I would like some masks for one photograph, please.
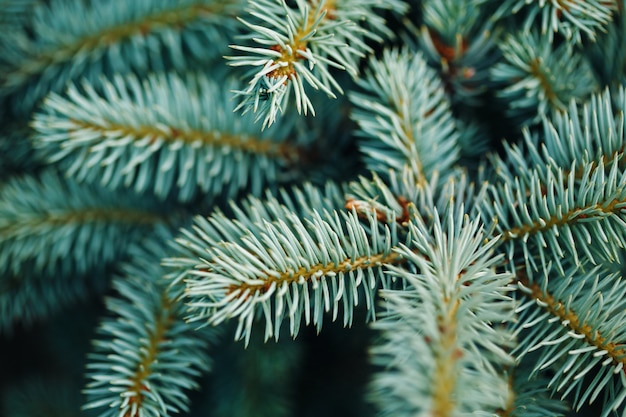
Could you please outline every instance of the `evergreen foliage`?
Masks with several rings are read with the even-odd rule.
[[[576,416],[626,417],[626,155],[625,0],[426,0],[418,2],[403,0],[0,0],[0,413],[7,416],[294,416]],[[331,356],[343,359],[330,378]]]
[[[208,344],[212,341],[211,331],[198,331],[182,319],[183,305],[179,298],[181,287],[171,287],[165,282],[159,261],[165,254],[158,238],[130,250],[129,254],[134,261],[124,267],[124,276],[113,279],[112,286],[118,295],[107,299],[107,308],[116,317],[104,319],[99,328],[102,338],[94,342],[94,353],[90,356],[87,368],[90,381],[85,391],[88,401],[83,408],[101,410],[99,415],[128,415],[159,416],[189,410],[188,399],[183,390],[197,388],[196,378],[209,369],[210,363],[207,353]],[[163,233],[162,238],[172,237]]]
[[[250,187],[257,195],[267,182],[279,182],[296,163],[304,143],[296,143],[293,133],[293,124],[260,133],[250,117],[239,119],[232,124],[228,116],[233,110],[233,101],[225,92],[231,84],[219,85],[205,75],[191,74],[183,77],[173,74],[150,75],[141,81],[133,75],[106,80],[97,88],[89,84],[83,84],[82,89],[71,83],[64,97],[53,93],[46,98],[41,111],[34,116],[32,125],[36,133],[35,147],[40,151],[41,158],[64,165],[67,175],[82,181],[101,183],[112,188],[127,187],[141,193],[148,191],[164,199],[171,195],[181,201],[189,201],[199,192],[211,199],[224,191],[231,195],[250,183]]]
[[[584,36],[588,39],[594,40],[598,32],[604,32],[618,8],[619,0],[598,1],[594,0],[582,2],[577,0],[540,0],[535,2],[528,0],[506,0],[498,3],[499,7],[494,16],[498,18],[518,13],[522,14],[524,21],[522,27],[527,33],[533,27],[540,29],[542,33],[546,33],[552,42],[555,33],[560,33],[567,42],[582,42]]]
[[[256,22],[242,21],[250,30],[250,34],[245,36],[261,46],[232,45],[231,48],[247,54],[230,57],[233,66],[253,66],[262,68],[250,73],[251,79],[246,90],[238,91],[243,98],[239,107],[259,113],[257,119],[263,119],[263,126],[271,125],[276,119],[277,113],[287,107],[291,89],[295,97],[295,105],[299,113],[315,112],[305,87],[307,85],[316,90],[321,90],[331,97],[336,97],[335,92],[343,93],[342,89],[331,72],[332,68],[346,71],[354,77],[358,75],[358,60],[373,51],[366,40],[382,41],[378,31],[387,35],[391,33],[378,13],[382,7],[402,12],[406,7],[405,3],[395,0],[383,2],[372,0],[348,0],[339,2],[322,0],[315,0],[309,3],[303,0],[296,0],[294,9],[286,1],[263,0],[250,3],[250,14],[256,18]]]
[[[492,67],[492,80],[496,83],[501,83],[504,87],[496,93],[506,104],[509,110],[509,116],[518,118],[521,125],[531,124],[551,112],[564,110],[570,100],[584,100],[592,93],[597,91],[597,81],[594,77],[590,66],[584,55],[575,53],[571,44],[565,43],[560,44],[548,42],[546,35],[535,31],[528,33],[508,34],[501,46],[503,60]]]
[[[203,45],[209,42],[224,40],[223,35],[229,32],[231,19],[221,18],[237,9],[232,2],[205,0],[184,0],[172,2],[165,0],[138,0],[122,7],[109,1],[97,1],[51,0],[34,9],[31,25],[7,33],[0,42],[2,76],[0,80],[1,92],[0,97],[17,94],[18,98],[10,100],[19,116],[27,116],[40,99],[52,91],[63,91],[68,81],[84,76],[94,81],[101,75],[109,72],[118,73],[157,71],[172,67],[183,70],[190,58],[207,60],[215,57],[216,49],[210,57]]]
[[[513,359],[505,350],[512,341],[509,331],[500,325],[513,319],[513,299],[508,296],[512,275],[496,272],[493,267],[503,258],[492,256],[491,252],[497,240],[486,241],[477,221],[471,224],[463,214],[449,209],[447,219],[435,218],[432,226],[427,226],[419,216],[412,217],[409,226],[412,239],[409,246],[402,245],[397,249],[410,266],[389,266],[390,274],[406,281],[406,288],[399,290],[383,290],[382,295],[387,307],[384,318],[373,326],[381,331],[383,341],[373,348],[373,362],[383,369],[374,377],[372,392],[382,415],[402,416],[425,415],[459,415],[468,414],[491,415],[497,410],[506,408],[508,394],[505,369],[513,363]]]
[[[479,1],[458,2],[453,0],[438,1],[430,0],[423,3],[423,22],[420,28],[409,26],[410,35],[405,36],[406,43],[413,44],[417,38],[420,48],[428,59],[430,65],[438,69],[439,76],[447,87],[451,100],[464,106],[482,105],[482,97],[489,88],[489,69],[498,59],[498,50],[493,40],[492,25],[488,18],[489,14],[481,6]]]
[[[374,292],[380,286],[389,286],[381,269],[383,264],[401,261],[390,249],[399,242],[394,221],[382,228],[371,212],[367,224],[362,224],[356,211],[346,212],[330,211],[322,206],[328,203],[323,199],[313,199],[316,195],[306,195],[299,189],[301,197],[295,212],[305,214],[297,217],[293,210],[273,199],[267,202],[253,201],[247,214],[240,212],[238,221],[232,223],[220,213],[206,220],[198,218],[194,232],[186,239],[179,239],[178,243],[184,248],[191,248],[197,260],[184,257],[167,261],[168,266],[182,268],[192,264],[191,269],[176,277],[175,282],[186,281],[185,296],[191,321],[206,320],[211,324],[218,324],[227,319],[237,318],[239,323],[234,336],[248,341],[256,314],[261,310],[265,318],[265,338],[278,337],[281,323],[285,317],[289,317],[291,335],[295,337],[303,320],[305,324],[312,323],[321,329],[324,313],[331,311],[335,320],[341,303],[344,325],[352,324],[353,310],[359,303],[361,289],[369,312],[374,313]],[[265,207],[268,213],[257,213],[258,206]]]
[[[449,103],[437,74],[428,66],[420,54],[413,56],[407,51],[394,51],[386,50],[381,60],[372,60],[369,64],[370,71],[358,83],[364,93],[356,92],[350,96],[355,108],[351,117],[358,123],[364,140],[360,145],[360,151],[366,155],[366,167],[375,172],[385,173],[389,170],[400,171],[404,165],[410,166],[419,182],[432,177],[434,171],[447,172],[458,159],[457,134]]]

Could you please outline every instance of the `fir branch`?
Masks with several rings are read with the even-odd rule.
[[[419,29],[409,25],[413,36],[418,39],[421,48],[430,65],[437,69],[453,103],[476,106],[482,104],[481,96],[489,89],[489,70],[495,63],[499,57],[490,22],[486,20],[481,0],[460,2],[453,0],[421,2],[424,23]]]
[[[489,69],[495,64],[498,53],[489,30],[484,28],[480,35],[472,37],[458,33],[452,45],[445,44],[440,38],[441,34],[423,26],[420,32],[420,40],[427,58],[432,65],[439,69],[442,78],[446,86],[446,90],[450,95],[453,104],[461,103],[474,106],[482,104],[481,96],[487,91],[490,77]],[[468,43],[471,38],[472,44]]]
[[[83,409],[100,409],[100,416],[123,416],[127,417],[144,416],[164,416],[181,411],[188,411],[188,398],[185,390],[197,388],[195,380],[202,373],[208,371],[210,363],[206,354],[206,343],[213,337],[205,331],[199,332],[184,322],[181,314],[185,309],[177,299],[181,288],[169,288],[161,279],[163,272],[158,263],[163,248],[157,240],[152,240],[142,249],[133,248],[133,264],[126,265],[125,276],[114,280],[113,285],[119,296],[107,299],[107,308],[116,316],[103,320],[99,330],[102,338],[94,342],[94,352],[87,367],[90,381],[85,390],[88,400]]]
[[[43,5],[34,10],[33,39],[26,30],[10,34],[9,41],[3,43],[4,69],[0,82],[0,97],[13,93],[19,93],[20,100],[12,100],[19,113],[27,114],[40,99],[50,91],[60,92],[68,81],[75,79],[80,74],[94,81],[108,65],[116,72],[162,70],[167,67],[166,60],[179,70],[185,69],[188,55],[205,58],[216,51],[206,48],[207,44],[222,44],[226,33],[232,31],[234,19],[223,18],[237,9],[237,3],[211,0],[184,0],[173,3],[163,0],[144,0],[127,3],[89,1],[53,0],[50,5]]]
[[[576,52],[570,44],[556,45],[546,41],[546,36],[533,32],[507,36],[500,47],[504,60],[493,67],[491,77],[494,82],[504,86],[497,93],[498,97],[507,104],[507,113],[520,125],[537,123],[542,116],[549,116],[553,112],[565,110],[568,103],[572,100],[582,101],[599,88],[590,66],[583,55]]]
[[[593,402],[603,391],[606,395],[603,416],[621,407],[626,394],[624,367],[626,363],[626,334],[623,324],[626,319],[626,290],[616,274],[603,274],[598,267],[585,270],[577,266],[569,269],[564,276],[532,280],[520,272],[517,278],[519,289],[529,299],[516,310],[520,314],[518,330],[529,329],[517,348],[520,358],[535,349],[542,349],[542,353],[535,366],[534,373],[550,367],[556,370],[548,386],[557,391],[563,391],[563,396],[573,392],[577,410],[587,401]],[[589,385],[582,387],[583,377],[595,369],[597,373]]]
[[[560,167],[569,168],[576,160],[576,175],[579,179],[583,173],[583,164],[589,161],[595,161],[606,166],[616,159],[623,165],[622,161],[625,142],[626,122],[623,115],[626,110],[626,93],[622,85],[612,92],[606,88],[603,93],[592,95],[589,100],[581,104],[571,101],[567,112],[555,113],[550,119],[544,118],[543,123],[541,154],[545,160],[551,160]]]
[[[585,174],[585,165],[601,164],[608,167],[616,160],[623,167],[623,159],[625,123],[623,113],[626,106],[626,97],[623,86],[613,92],[607,89],[602,93],[592,95],[589,100],[580,104],[572,99],[566,112],[555,112],[549,117],[542,117],[542,127],[532,132],[527,128],[522,128],[523,140],[522,145],[503,143],[507,159],[491,158],[498,176],[505,181],[516,176],[525,184],[533,182],[533,173],[537,173],[542,182],[547,182],[548,171],[557,166],[566,178],[572,170],[576,180],[582,179]]]
[[[604,32],[612,20],[614,14],[618,9],[618,0],[512,0],[498,1],[493,1],[499,6],[492,19],[498,19],[511,14],[517,14],[524,9],[525,17],[523,25],[524,31],[528,32],[533,28],[540,28],[541,32],[547,34],[549,42],[553,41],[555,33],[561,33],[569,43],[581,43],[584,35],[593,42],[599,32]]]
[[[484,0],[469,0],[463,4],[450,0],[437,1],[431,0],[426,0],[420,5],[423,16],[423,21],[426,26],[437,31],[440,35],[444,36],[443,43],[452,48],[452,41],[455,41],[459,34],[468,34],[472,33],[477,37],[481,31],[474,32],[484,24],[481,20],[485,17],[481,8],[484,8]],[[453,52],[446,48],[445,57],[450,58],[449,52]]]
[[[406,50],[385,50],[381,60],[372,59],[369,66],[370,70],[363,79],[356,80],[363,92],[351,93],[350,98],[355,106],[352,117],[360,126],[359,135],[364,138],[360,143],[360,149],[365,155],[368,168],[382,175],[386,175],[389,169],[401,171],[406,163],[413,171],[417,182],[423,185],[428,182],[435,172],[443,173],[449,171],[458,158],[457,140],[458,136],[448,101],[441,83],[436,73],[428,67],[421,54],[413,54]]]
[[[328,182],[324,189],[318,188],[309,183],[289,189],[283,189],[276,195],[268,190],[263,199],[251,195],[237,203],[231,201],[230,210],[233,216],[228,216],[218,206],[209,217],[198,216],[194,218],[195,225],[190,229],[184,228],[176,239],[176,248],[180,257],[164,259],[164,264],[176,268],[183,266],[192,268],[198,264],[198,258],[211,258],[213,249],[223,242],[229,242],[240,243],[247,233],[258,234],[262,231],[264,222],[275,222],[284,218],[289,213],[293,213],[303,219],[310,219],[318,212],[332,211],[342,206],[344,200],[343,191],[336,183]],[[183,278],[174,274],[169,277],[177,282]]]
[[[492,254],[497,240],[486,240],[478,221],[469,221],[463,214],[449,210],[446,219],[435,218],[432,230],[417,216],[410,222],[412,241],[410,246],[400,245],[397,251],[413,268],[389,267],[389,274],[403,279],[407,284],[407,289],[383,291],[385,313],[383,318],[372,325],[382,332],[382,342],[373,348],[373,363],[382,367],[373,380],[372,395],[383,415],[408,416],[421,414],[449,416],[471,413],[479,415],[492,415],[498,409],[506,406],[508,393],[505,382],[500,374],[503,366],[511,364],[513,359],[505,352],[512,341],[510,333],[500,328],[499,323],[513,321],[513,302],[507,295],[511,289],[508,285],[512,275],[495,273],[494,268],[503,258]]]
[[[491,188],[492,201],[484,202],[481,206],[483,219],[497,219],[497,231],[502,234],[503,242],[509,242],[508,255],[511,262],[515,263],[515,249],[520,246],[529,274],[542,270],[546,271],[552,262],[562,274],[561,265],[565,257],[570,256],[577,265],[585,258],[596,264],[600,259],[609,260],[618,259],[622,249],[626,230],[622,211],[626,204],[626,192],[622,185],[626,180],[626,175],[615,162],[609,169],[591,162],[586,164],[582,178],[578,181],[572,169],[566,177],[562,170],[557,168],[547,169],[545,181],[541,181],[539,172],[533,170],[529,175],[532,180],[525,184],[517,176]]]
[[[381,231],[373,218],[370,217],[369,234],[354,213],[315,214],[306,222],[286,212],[283,220],[259,225],[260,233],[244,235],[239,243],[224,242],[212,250],[214,258],[202,261],[194,270],[188,272],[186,295],[191,321],[205,321],[215,325],[232,318],[239,319],[235,338],[248,340],[255,316],[260,310],[265,318],[265,338],[278,337],[278,330],[286,315],[290,320],[290,333],[294,336],[298,333],[301,320],[308,324],[312,323],[321,329],[324,313],[332,310],[333,320],[337,317],[340,301],[344,312],[343,325],[351,325],[354,309],[359,303],[359,289],[362,288],[369,314],[373,314],[372,305],[375,291],[379,285],[388,286],[382,272],[383,264],[403,262],[399,256],[391,252],[394,223],[390,223],[389,228]]]
[[[304,83],[314,89],[323,91],[329,96],[335,98],[335,92],[343,93],[342,89],[331,73],[332,68],[347,71],[355,77],[357,73],[358,61],[373,50],[367,45],[366,40],[382,40],[377,33],[391,34],[385,27],[384,21],[377,13],[377,9],[385,8],[403,12],[406,6],[400,1],[395,0],[384,2],[369,0],[316,0],[309,2],[302,0],[296,0],[296,8],[292,8],[285,0],[264,0],[251,2],[249,12],[255,19],[251,21],[240,19],[251,32],[247,37],[259,46],[230,45],[234,50],[242,51],[243,55],[227,57],[233,66],[251,66],[259,68],[249,71],[251,79],[246,90],[237,91],[241,101],[237,109],[243,109],[244,113],[251,110],[257,114],[257,119],[263,119],[263,127],[273,124],[279,112],[287,107],[291,89],[295,95],[295,104],[299,113],[315,112]]]
[[[167,213],[171,206],[137,195],[111,194],[101,188],[72,182],[47,169],[38,176],[15,177],[0,189],[0,331],[9,333],[18,324],[27,326],[95,293],[102,293],[112,266],[125,255],[129,244],[144,237],[158,227],[176,222],[175,215]]]
[[[274,222],[284,218],[287,213],[293,213],[304,219],[309,219],[317,212],[331,211],[342,206],[344,199],[342,189],[330,181],[323,190],[308,183],[289,189],[280,189],[279,196],[267,191],[264,200],[252,195],[236,204],[232,201],[230,208],[233,214],[229,217],[218,206],[209,217],[195,216],[193,227],[181,229],[180,234],[172,245],[176,254],[163,260],[163,265],[172,269],[167,278],[175,285],[188,279],[188,272],[196,268],[205,268],[199,260],[204,259],[211,259],[216,256],[214,249],[224,242],[230,242],[241,243],[243,238],[248,234],[258,234],[262,232],[264,222]]]
[[[0,188],[0,271],[19,275],[29,270],[34,273],[65,274],[82,274],[96,265],[105,265],[117,259],[131,241],[160,224],[167,224],[175,219],[166,213],[167,208],[153,200],[140,196],[108,193],[99,187],[78,184],[68,179],[64,179],[54,171],[47,170],[37,177],[15,178]]]
[[[99,88],[83,82],[82,88],[71,84],[65,97],[53,94],[46,99],[42,108],[34,117],[32,125],[36,132],[36,145],[44,157],[51,163],[61,163],[67,173],[81,181],[99,182],[111,188],[130,187],[139,192],[150,191],[162,198],[174,195],[179,201],[188,201],[201,192],[217,195],[225,191],[229,196],[250,184],[253,193],[259,193],[266,183],[280,182],[282,177],[293,177],[287,173],[298,166],[305,147],[304,139],[292,139],[293,128],[288,123],[260,134],[251,117],[239,118],[232,114],[233,105],[221,86],[207,75],[192,74],[182,77],[175,74],[152,75],[142,82],[132,75],[104,80]]]
[[[394,218],[390,218],[386,224],[380,225],[372,215],[362,225],[356,212],[335,212],[336,208],[343,206],[343,197],[340,201],[331,187],[331,199],[320,199],[313,193],[301,193],[297,201],[283,205],[275,197],[263,202],[257,201],[235,211],[237,220],[230,220],[218,212],[207,219],[197,218],[194,230],[185,232],[177,241],[182,250],[181,256],[166,260],[166,265],[178,269],[169,276],[174,282],[186,282],[185,295],[190,321],[204,321],[215,325],[233,317],[238,319],[236,338],[249,339],[255,316],[260,311],[266,320],[265,337],[278,337],[278,330],[285,316],[289,317],[291,335],[296,336],[303,316],[306,324],[312,323],[321,328],[324,313],[332,310],[334,320],[342,303],[344,326],[352,323],[354,307],[359,304],[359,290],[364,293],[368,314],[373,315],[372,303],[375,291],[379,285],[389,286],[382,274],[382,265],[403,261],[389,250],[398,239]]]

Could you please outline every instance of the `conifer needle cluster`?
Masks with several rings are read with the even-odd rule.
[[[132,0],[0,0],[0,347],[0,415],[8,417],[53,416],[139,417],[194,416],[373,416],[626,417],[626,46],[626,0]]]

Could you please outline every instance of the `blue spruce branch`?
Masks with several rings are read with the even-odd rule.
[[[348,71],[354,78],[358,72],[358,61],[372,51],[366,40],[383,40],[378,33],[391,34],[382,18],[376,13],[378,9],[386,8],[401,12],[406,8],[403,3],[395,0],[384,2],[368,0],[317,0],[311,1],[297,0],[294,8],[284,0],[264,0],[250,3],[250,12],[255,21],[241,20],[250,32],[247,37],[259,46],[231,45],[233,49],[240,51],[245,54],[228,57],[232,66],[245,66],[262,67],[249,71],[250,80],[247,88],[236,93],[241,96],[240,109],[257,113],[257,119],[263,119],[263,127],[274,123],[278,114],[287,108],[292,89],[295,97],[295,106],[299,113],[315,112],[306,87],[322,91],[333,98],[343,90],[332,73],[333,69]]]
[[[75,414],[117,416],[294,414],[384,416],[416,415],[579,416],[626,416],[624,273],[625,190],[624,141],[624,0],[520,0],[490,1],[264,0],[254,2],[198,0],[0,0],[0,346],[0,394],[9,415],[30,414],[53,401],[22,382],[28,374],[46,375],[45,381],[61,381],[51,351],[61,350],[67,378],[85,375],[80,354],[69,348],[68,335],[46,321],[80,299],[105,300],[78,307],[103,319],[88,359],[85,406]],[[332,356],[351,350],[338,375],[353,377],[348,388],[329,376],[330,361],[319,341],[330,335]],[[62,323],[86,341],[93,336],[72,319]],[[214,343],[215,332],[227,331],[243,344]],[[32,408],[7,397],[34,394]],[[289,358],[281,346],[300,351]],[[272,374],[283,381],[271,386]],[[309,378],[314,370],[323,381]]]
[[[382,415],[409,416],[420,414],[433,415],[458,415],[480,411],[481,415],[493,415],[497,409],[506,408],[508,393],[502,370],[514,361],[507,351],[513,340],[510,333],[499,325],[512,320],[514,305],[510,295],[510,274],[494,272],[494,266],[502,261],[502,256],[492,254],[497,241],[485,239],[479,222],[470,222],[463,214],[449,210],[447,218],[435,218],[433,226],[427,226],[419,216],[412,217],[409,226],[412,238],[411,247],[400,245],[396,251],[414,268],[390,267],[390,274],[406,281],[408,288],[401,290],[387,290],[382,292],[385,308],[384,318],[373,325],[382,333],[382,341],[373,347],[373,362],[381,368],[372,381],[372,396]]]
[[[35,146],[43,159],[64,167],[67,174],[82,181],[98,182],[113,189],[130,188],[140,193],[151,192],[163,199],[170,197],[184,202],[192,200],[200,193],[206,196],[232,195],[248,186],[257,194],[269,183],[278,183],[292,178],[302,161],[308,138],[296,139],[293,124],[287,124],[259,133],[251,117],[241,118],[233,114],[234,105],[227,93],[232,80],[226,80],[221,84],[203,74],[189,74],[182,76],[171,73],[148,76],[144,81],[133,75],[106,80],[95,86],[86,82],[79,85],[71,84],[64,96],[52,93],[47,97],[31,123],[35,133]]]
[[[184,307],[179,300],[180,288],[170,288],[162,278],[164,274],[158,260],[165,254],[159,240],[155,239],[131,250],[132,263],[127,264],[124,269],[124,276],[114,280],[113,287],[119,295],[107,299],[107,308],[114,316],[103,320],[99,328],[100,338],[94,341],[94,352],[90,355],[87,367],[87,375],[90,381],[84,391],[87,397],[84,409],[99,409],[99,416],[165,416],[189,409],[188,390],[198,388],[197,378],[209,370],[210,363],[206,350],[216,335],[211,331],[198,331],[183,320]],[[168,233],[162,233],[160,238],[169,239]]]
[[[110,69],[116,72],[128,73],[132,71],[163,70],[171,65],[180,70],[186,67],[190,56],[196,59],[206,60],[218,53],[219,49],[207,50],[204,45],[215,40],[224,40],[224,35],[233,29],[234,18],[223,18],[237,9],[236,3],[210,0],[185,0],[173,3],[166,0],[139,0],[120,8],[115,2],[53,0],[48,4],[41,4],[34,10],[32,33],[27,27],[10,33],[0,44],[2,75],[0,79],[0,97],[19,94],[20,100],[12,100],[18,115],[28,114],[49,91],[61,92],[67,82],[75,80],[78,74],[93,81]]]

